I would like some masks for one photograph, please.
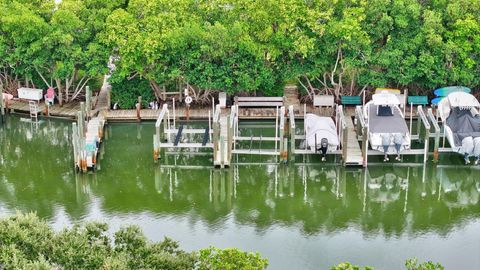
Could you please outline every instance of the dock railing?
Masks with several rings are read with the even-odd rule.
[[[170,138],[170,119],[169,115],[168,106],[167,104],[164,104],[155,124],[155,129],[156,133],[153,136],[154,154],[153,152],[154,161],[157,161],[160,157],[161,146],[161,142],[164,140],[165,132],[169,132],[167,134],[167,139],[169,142]],[[163,131],[162,128],[162,121],[163,123]],[[164,118],[167,117],[167,119]]]
[[[433,113],[432,108],[430,108],[427,110],[427,114],[430,121],[434,129],[434,143],[433,160],[434,162],[438,162],[439,154],[439,147],[441,132],[440,126],[438,124],[437,119]]]
[[[368,138],[369,140],[368,135],[369,131],[368,124],[366,121],[362,106],[357,106],[355,110],[355,119],[357,131],[357,135],[361,133],[361,147],[363,163],[363,166],[366,167],[368,163],[368,143],[369,145]]]
[[[346,157],[347,153],[348,137],[348,133],[346,121],[345,116],[342,105],[337,105],[336,108],[335,120],[337,132],[339,139],[340,145],[340,149],[342,154],[342,160],[347,160],[343,157]],[[345,161],[344,164],[345,166]]]
[[[289,122],[290,134],[290,138],[291,142],[290,143],[290,157],[294,157],[295,153],[295,146],[296,132],[295,134],[296,129],[295,116],[294,110],[294,106],[292,105],[291,104],[288,108]]]
[[[423,140],[424,144],[424,157],[423,162],[425,163],[428,159],[429,142],[430,134],[430,129],[431,127],[426,115],[421,105],[420,104],[417,108],[418,120],[418,128],[417,130],[419,138],[419,142]]]

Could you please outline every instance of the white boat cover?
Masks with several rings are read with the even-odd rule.
[[[324,117],[318,116],[314,114],[307,114],[305,120],[306,133],[306,137],[308,145],[311,149],[320,148],[322,138],[326,138],[330,147],[335,147],[335,148],[339,146],[339,139],[336,131],[336,127],[334,121],[329,117]],[[316,137],[316,146],[315,143],[315,135]]]

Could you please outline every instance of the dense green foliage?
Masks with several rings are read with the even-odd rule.
[[[148,80],[155,96],[160,99],[164,84],[175,90],[188,88],[195,102],[208,102],[213,94],[219,90],[231,93],[247,92],[265,95],[279,95],[286,82],[298,82],[309,99],[314,93],[325,92],[340,95],[358,94],[361,90],[382,87],[409,88],[412,92],[425,93],[437,87],[451,85],[464,85],[477,89],[480,84],[480,1],[474,0],[309,0],[129,0],[63,0],[59,5],[52,0],[0,0],[0,82],[6,89],[13,89],[18,85],[55,86],[62,100],[68,101],[79,96],[89,80],[105,73],[109,56],[116,56],[116,78],[127,80],[133,77],[140,77]]]
[[[264,269],[268,266],[268,262],[266,259],[262,259],[258,253],[256,254],[240,252],[236,249],[225,249],[223,250],[211,247],[213,248],[205,249],[200,251],[200,263],[198,269],[201,270],[219,269],[226,270],[231,270],[242,269],[247,270],[252,269]]]
[[[33,1],[21,0],[17,1],[7,0],[0,0],[0,62],[1,78],[0,82],[7,91],[14,93],[18,86],[37,87],[41,88],[52,87],[56,88],[57,96],[60,102],[68,102],[82,95],[85,87],[91,80],[95,80],[108,70],[106,64],[111,53],[100,41],[97,35],[105,29],[105,21],[112,11],[124,3],[119,0],[90,0],[86,1],[70,0],[63,0],[57,4],[52,0],[37,0]]]
[[[443,266],[437,263],[434,263],[430,261],[422,263],[418,263],[418,259],[408,259],[405,264],[406,270],[444,270]],[[330,268],[330,270],[373,270],[373,268],[366,266],[367,267],[362,267],[355,265],[353,265],[347,262],[344,262]]]
[[[0,269],[7,269],[133,269],[180,269],[217,270],[259,270],[267,268],[269,262],[257,253],[247,253],[234,248],[220,249],[212,247],[195,252],[186,252],[180,249],[177,243],[166,237],[162,242],[154,243],[148,242],[145,237],[137,226],[131,226],[125,227],[114,233],[113,240],[107,235],[108,227],[105,223],[92,222],[83,226],[75,225],[71,229],[66,228],[58,232],[53,231],[46,222],[41,220],[34,214],[18,214],[7,218],[0,219]],[[444,270],[440,264],[429,262],[419,264],[417,259],[409,259],[405,265],[407,270]],[[349,263],[341,263],[330,270],[371,270],[374,268],[356,266]]]
[[[0,269],[113,269],[117,270],[126,269],[170,269],[174,270],[195,269],[224,270],[233,269],[256,270],[265,269],[268,263],[257,254],[243,252],[237,249],[227,249],[223,250],[212,248],[201,250],[199,255],[195,252],[187,252],[180,250],[177,243],[167,238],[163,241],[158,243],[150,243],[136,226],[125,227],[114,233],[113,243],[107,234],[108,226],[102,223],[91,223],[56,232],[51,229],[46,222],[39,220],[35,214],[18,214],[9,218],[0,219]]]
[[[128,109],[135,108],[135,105],[138,101],[138,96],[142,96],[142,104],[143,108],[147,107],[150,101],[155,100],[148,81],[140,77],[136,77],[129,80],[125,79],[114,80],[111,82],[112,90],[112,103],[118,103],[121,109]]]

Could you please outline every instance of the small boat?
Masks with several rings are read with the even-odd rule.
[[[328,117],[324,117],[318,116],[314,114],[307,114],[305,118],[305,122],[306,138],[307,145],[312,151],[317,152],[321,152],[323,162],[326,158],[327,152],[331,152],[338,149],[340,144],[336,126],[332,118]]]
[[[373,150],[381,151],[385,154],[384,161],[389,161],[388,154],[397,154],[396,160],[400,160],[400,153],[405,150],[410,149],[411,141],[410,132],[405,121],[403,112],[400,108],[400,101],[398,98],[397,94],[389,92],[382,92],[373,95],[371,101],[364,106],[364,113],[369,132],[369,141]]]
[[[465,160],[466,164],[470,163],[469,158],[471,156],[476,156],[477,158],[475,162],[477,165],[480,161],[480,102],[472,95],[465,92],[452,92],[445,98],[440,101],[438,105],[439,114],[442,120],[444,127],[444,131],[453,152],[457,152],[463,155]]]

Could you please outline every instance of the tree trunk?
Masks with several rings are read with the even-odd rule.
[[[63,95],[61,79],[57,78],[55,78],[56,86],[57,84],[57,89],[59,104],[61,106],[63,106]]]

